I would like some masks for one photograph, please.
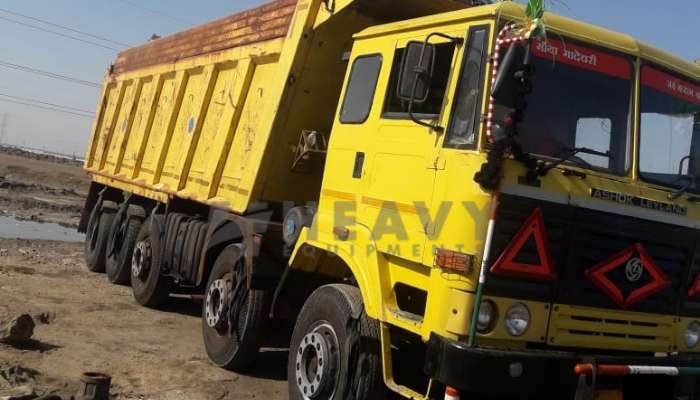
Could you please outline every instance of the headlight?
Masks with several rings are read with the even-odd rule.
[[[497,309],[495,304],[490,300],[483,300],[480,306],[478,316],[477,331],[482,334],[487,333],[493,329],[493,326],[496,319]]]
[[[696,321],[692,321],[688,326],[684,334],[684,339],[686,348],[693,349],[697,346],[700,341],[700,322]]]
[[[505,320],[506,331],[512,336],[521,336],[526,332],[529,327],[531,318],[529,310],[523,303],[515,303],[509,307],[505,315],[504,322]]]

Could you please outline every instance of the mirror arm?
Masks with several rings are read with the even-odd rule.
[[[688,161],[689,163],[689,168],[690,166],[690,162],[692,158],[692,156],[691,155],[687,155],[680,160],[679,164],[678,175],[684,175],[683,172],[683,166],[685,161]]]
[[[428,123],[423,121],[416,117],[414,113],[413,114],[413,109],[415,93],[417,89],[417,78],[412,91],[411,99],[408,105],[408,114],[412,121],[417,124],[423,126],[427,127],[441,133],[444,132],[444,128],[440,126],[435,123]],[[418,77],[421,73],[417,71],[416,76]]]
[[[464,43],[465,40],[463,38],[450,36],[439,32],[433,32],[426,37],[425,44],[427,44],[432,37],[435,36],[441,37],[450,41],[455,44],[455,45],[460,46]]]
[[[410,99],[408,106],[408,112],[409,116],[413,122],[419,125],[427,127],[440,133],[444,132],[444,128],[435,123],[426,123],[417,118],[413,112],[414,101],[418,85],[418,80],[428,73],[420,69],[420,67],[416,71],[416,77],[414,81]],[[439,32],[435,32],[428,35],[425,39],[422,47],[418,65],[422,66],[425,56],[426,49],[432,36],[438,36],[449,40],[458,46],[462,45],[464,43],[464,39],[450,36]]]

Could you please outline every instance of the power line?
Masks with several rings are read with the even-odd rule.
[[[140,9],[154,15],[160,16],[180,23],[191,24],[193,23],[184,19],[167,14],[150,8],[144,6],[140,4],[130,0],[116,0],[126,4],[127,4],[135,8]]]
[[[8,99],[0,98],[0,102],[5,102],[15,104],[22,105],[35,108],[68,114],[69,114],[86,118],[90,118],[90,119],[94,118],[94,115],[89,115],[56,108],[43,106],[29,103],[18,101]]]
[[[126,47],[132,47],[131,45],[112,40],[107,38],[79,30],[66,26],[54,23],[41,19],[2,8],[0,8],[0,11],[5,13],[24,18],[69,31],[106,42],[114,44],[119,46]]]
[[[87,40],[70,35],[54,31],[30,24],[8,18],[0,16],[0,20],[2,20],[24,26],[35,29],[41,31],[77,41],[89,44],[106,49],[116,51],[120,51],[119,49],[92,41]]]
[[[80,79],[67,76],[26,66],[21,65],[8,62],[0,60],[0,67],[3,67],[16,70],[34,74],[50,78],[55,79],[61,80],[86,86],[98,88],[101,88],[101,84],[97,83]]]
[[[16,96],[0,93],[0,97],[7,98],[16,101],[36,103],[41,105],[46,106],[67,110],[73,112],[77,112],[92,115],[94,115],[93,111],[81,109],[69,106],[65,106],[57,104],[29,98],[24,97]]]

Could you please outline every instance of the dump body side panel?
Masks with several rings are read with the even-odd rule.
[[[254,175],[259,167],[259,162],[252,151],[258,146],[264,131],[260,129],[266,118],[271,118],[270,109],[273,99],[269,82],[275,79],[275,74],[277,70],[276,60],[269,57],[265,59],[251,60],[250,66],[247,98],[241,110],[235,132],[230,157],[225,157],[219,185],[214,190],[212,203],[234,210],[245,210],[250,196],[251,183],[248,177]]]
[[[336,10],[328,9],[322,0],[278,0],[266,5],[158,40],[120,54],[107,79],[101,107],[86,160],[86,168],[103,182],[118,181],[121,189],[130,192],[159,193],[158,197],[180,197],[244,214],[254,203],[291,201],[301,203],[318,199],[323,172],[323,157],[308,171],[291,170],[302,131],[311,130],[329,138],[347,64],[344,56],[352,49],[353,35],[372,25],[413,17],[429,12],[447,11],[465,6],[452,0],[438,0],[426,9],[424,0],[411,0],[388,15],[367,0],[344,1]]]
[[[155,193],[186,198],[205,203],[213,203],[242,213],[246,210],[252,189],[239,187],[247,174],[257,175],[261,159],[251,157],[251,148],[266,129],[259,124],[274,119],[274,98],[281,99],[285,84],[280,64],[281,55],[287,46],[295,51],[295,38],[286,38],[295,10],[296,0],[280,0],[261,7],[168,37],[122,53],[106,79],[100,113],[96,120],[85,167],[102,181],[117,182],[120,189],[132,192]]]
[[[152,121],[152,112],[151,111],[154,106],[154,101],[158,99],[158,91],[159,79],[152,76],[139,79],[141,88],[139,97],[135,100],[135,106],[134,117],[131,125],[129,137],[125,142],[124,153],[119,167],[115,173],[126,178],[134,178],[135,172],[138,165],[143,156],[144,142]]]
[[[122,52],[118,57],[113,69],[115,74],[121,74],[146,68],[166,64],[170,64],[186,59],[214,53],[226,50],[285,37],[294,14],[297,0],[278,0],[271,3],[205,24],[167,37],[152,41],[142,46]]]

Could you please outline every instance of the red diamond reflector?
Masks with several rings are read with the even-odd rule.
[[[593,267],[586,270],[585,275],[593,282],[620,307],[626,309],[650,296],[666,289],[671,286],[671,282],[662,270],[653,261],[641,244],[637,243],[605,260]],[[615,269],[625,265],[626,269],[628,264],[632,259],[636,254],[643,269],[651,276],[652,281],[632,291],[626,298],[618,286],[609,279],[606,274]]]
[[[692,298],[697,297],[700,295],[700,274],[698,274],[692,287],[690,288],[688,292],[688,296]]]
[[[502,254],[492,267],[490,271],[495,274],[508,275],[521,278],[528,278],[540,280],[556,280],[556,275],[548,245],[548,240],[545,228],[543,216],[541,209],[537,208],[533,212],[528,218]],[[520,252],[528,241],[533,236],[540,264],[531,264],[518,262],[514,259]]]

